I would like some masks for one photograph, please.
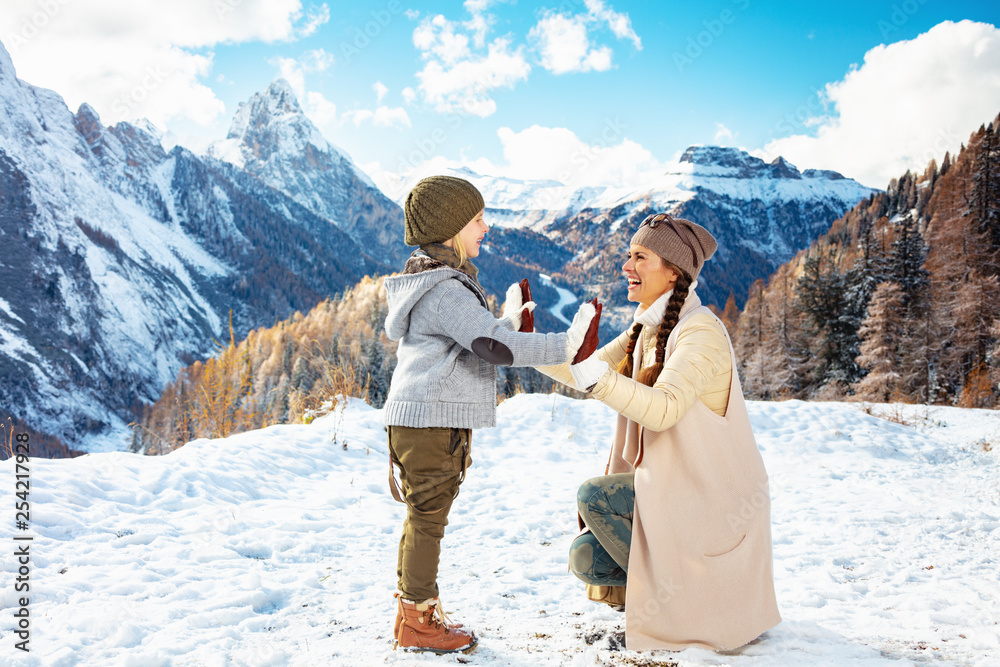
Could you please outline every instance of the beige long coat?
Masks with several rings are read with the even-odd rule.
[[[724,327],[692,291],[681,310],[681,319],[667,342],[665,369],[651,388],[610,371],[594,387],[592,395],[620,412],[610,459],[610,473],[634,472],[636,499],[626,593],[626,645],[630,650],[679,649],[696,646],[725,651],[744,645],[781,621],[774,595],[768,478],[754,439],[738,376],[732,372],[724,402],[719,394],[719,377],[735,369],[735,358]],[[643,345],[636,345],[634,370],[653,364],[654,332],[645,327]],[[627,332],[598,352],[613,368],[624,357]],[[544,368],[555,377],[564,376],[562,368]],[[703,396],[720,412],[723,416],[706,407]],[[679,339],[684,348],[675,354]]]

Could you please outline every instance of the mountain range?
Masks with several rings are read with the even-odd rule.
[[[56,93],[17,80],[9,54],[0,49],[0,410],[19,422],[76,446],[87,439],[89,449],[120,448],[122,436],[138,405],[152,402],[182,366],[213,352],[213,340],[224,337],[229,316],[237,335],[316,304],[370,274],[388,272],[384,258],[394,256],[372,244],[358,245],[349,232],[329,217],[335,211],[377,209],[402,232],[402,213],[325,144],[311,144],[314,182],[356,192],[347,208],[332,200],[320,214],[251,173],[254,168],[266,175],[284,166],[276,154],[299,135],[282,131],[280,118],[272,127],[271,153],[247,149],[247,170],[211,156],[198,156],[179,146],[165,153],[158,137],[143,123],[120,123],[106,128],[89,104],[72,113]],[[260,136],[247,124],[246,140]],[[292,114],[290,128],[301,115]]]
[[[231,322],[235,337],[310,307],[369,276],[397,271],[410,250],[401,244],[403,217],[399,203],[410,183],[388,197],[343,152],[327,141],[305,115],[288,83],[280,79],[238,107],[229,134],[200,156],[179,145],[166,152],[156,129],[142,121],[104,126],[95,110],[85,103],[74,114],[57,94],[17,79],[9,55],[0,49],[0,413],[87,451],[119,448],[139,405],[153,402],[180,368],[213,352]],[[664,210],[704,223],[720,241],[721,250],[703,272],[700,291],[705,301],[721,306],[732,291],[741,304],[749,286],[828,229],[831,222],[873,191],[836,173],[797,169],[780,158],[769,164],[738,149],[694,145],[655,182],[638,188],[573,188],[550,181],[522,181],[457,170],[483,191],[491,230],[479,260],[486,289],[502,298],[506,285],[528,276],[539,304],[538,327],[550,330],[566,326],[549,308],[570,292],[579,299],[597,296],[608,303],[606,327],[616,327],[629,317],[620,278],[621,253],[603,250],[624,247],[644,215]]]
[[[496,255],[516,259],[528,270],[541,265],[556,283],[584,298],[597,297],[608,306],[609,325],[619,326],[630,317],[631,309],[625,301],[620,269],[630,237],[647,214],[664,211],[696,221],[708,228],[719,241],[719,252],[705,267],[699,280],[699,292],[704,302],[722,307],[731,293],[741,308],[753,281],[768,275],[829,228],[830,224],[858,202],[877,192],[833,171],[809,169],[801,171],[780,157],[769,163],[735,147],[691,146],[655,181],[633,189],[609,187],[572,188],[553,181],[525,181],[481,175],[464,168],[449,173],[470,180],[483,192],[487,205],[487,219],[493,226],[484,248]],[[530,234],[543,236],[559,248],[555,253],[548,249],[546,259],[533,257],[523,238]],[[423,174],[416,174],[392,190],[398,202]],[[489,286],[499,294],[506,283]]]

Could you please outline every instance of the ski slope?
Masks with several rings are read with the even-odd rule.
[[[603,471],[615,415],[600,403],[549,395],[517,395],[498,406],[498,427],[475,432],[473,465],[457,499],[443,544],[440,582],[444,604],[452,617],[478,630],[480,648],[468,656],[413,655],[391,650],[396,549],[404,509],[387,491],[388,462],[380,412],[357,400],[309,425],[273,427],[220,440],[197,440],[163,458],[104,452],[70,460],[31,460],[30,654],[14,649],[17,561],[10,554],[0,559],[0,665],[198,666],[449,665],[517,666],[676,665],[1000,665],[1000,486],[998,480],[1000,412],[914,406],[872,406],[911,423],[908,427],[867,415],[856,403],[750,402],[751,417],[772,483],[775,581],[783,622],[750,645],[725,655],[704,651],[638,653],[612,648],[625,616],[586,600],[580,582],[566,572],[566,552],[576,530],[574,494],[580,482]],[[0,465],[4,493],[3,554],[14,553],[14,464],[7,460]]]

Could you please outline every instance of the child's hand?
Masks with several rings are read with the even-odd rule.
[[[535,305],[532,299],[530,286],[527,278],[521,280],[519,284],[521,295],[521,301],[524,306],[521,310],[521,319],[520,326],[516,329],[520,332],[534,332],[533,317],[533,310]]]
[[[521,283],[512,284],[507,290],[501,318],[507,320],[512,324],[511,329],[515,331],[533,331],[533,311],[535,304],[530,299],[530,290],[527,286],[527,280],[522,280]],[[532,327],[525,330],[525,326]],[[525,293],[528,298],[525,302]]]

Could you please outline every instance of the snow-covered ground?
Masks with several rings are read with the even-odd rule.
[[[448,612],[480,633],[480,647],[468,656],[441,657],[394,652],[390,645],[397,540],[404,510],[387,493],[388,464],[381,413],[358,401],[307,426],[279,426],[215,441],[198,440],[165,457],[150,458],[118,452],[88,455],[75,460],[31,460],[30,654],[14,649],[15,575],[13,462],[0,465],[5,501],[0,566],[0,665],[114,666],[417,665],[473,664],[486,666],[595,665],[1000,665],[1000,493],[998,483],[1000,413],[949,408],[874,406],[875,410],[910,421],[909,427],[867,415],[855,404],[789,402],[749,404],[755,429],[772,481],[775,579],[783,622],[752,644],[727,655],[704,651],[640,653],[611,649],[613,633],[622,630],[625,616],[586,600],[580,583],[566,572],[566,551],[576,529],[574,495],[581,480],[603,472],[614,414],[598,402],[539,395],[518,395],[499,406],[499,426],[474,435],[474,464],[454,508],[443,548],[440,584]]]

